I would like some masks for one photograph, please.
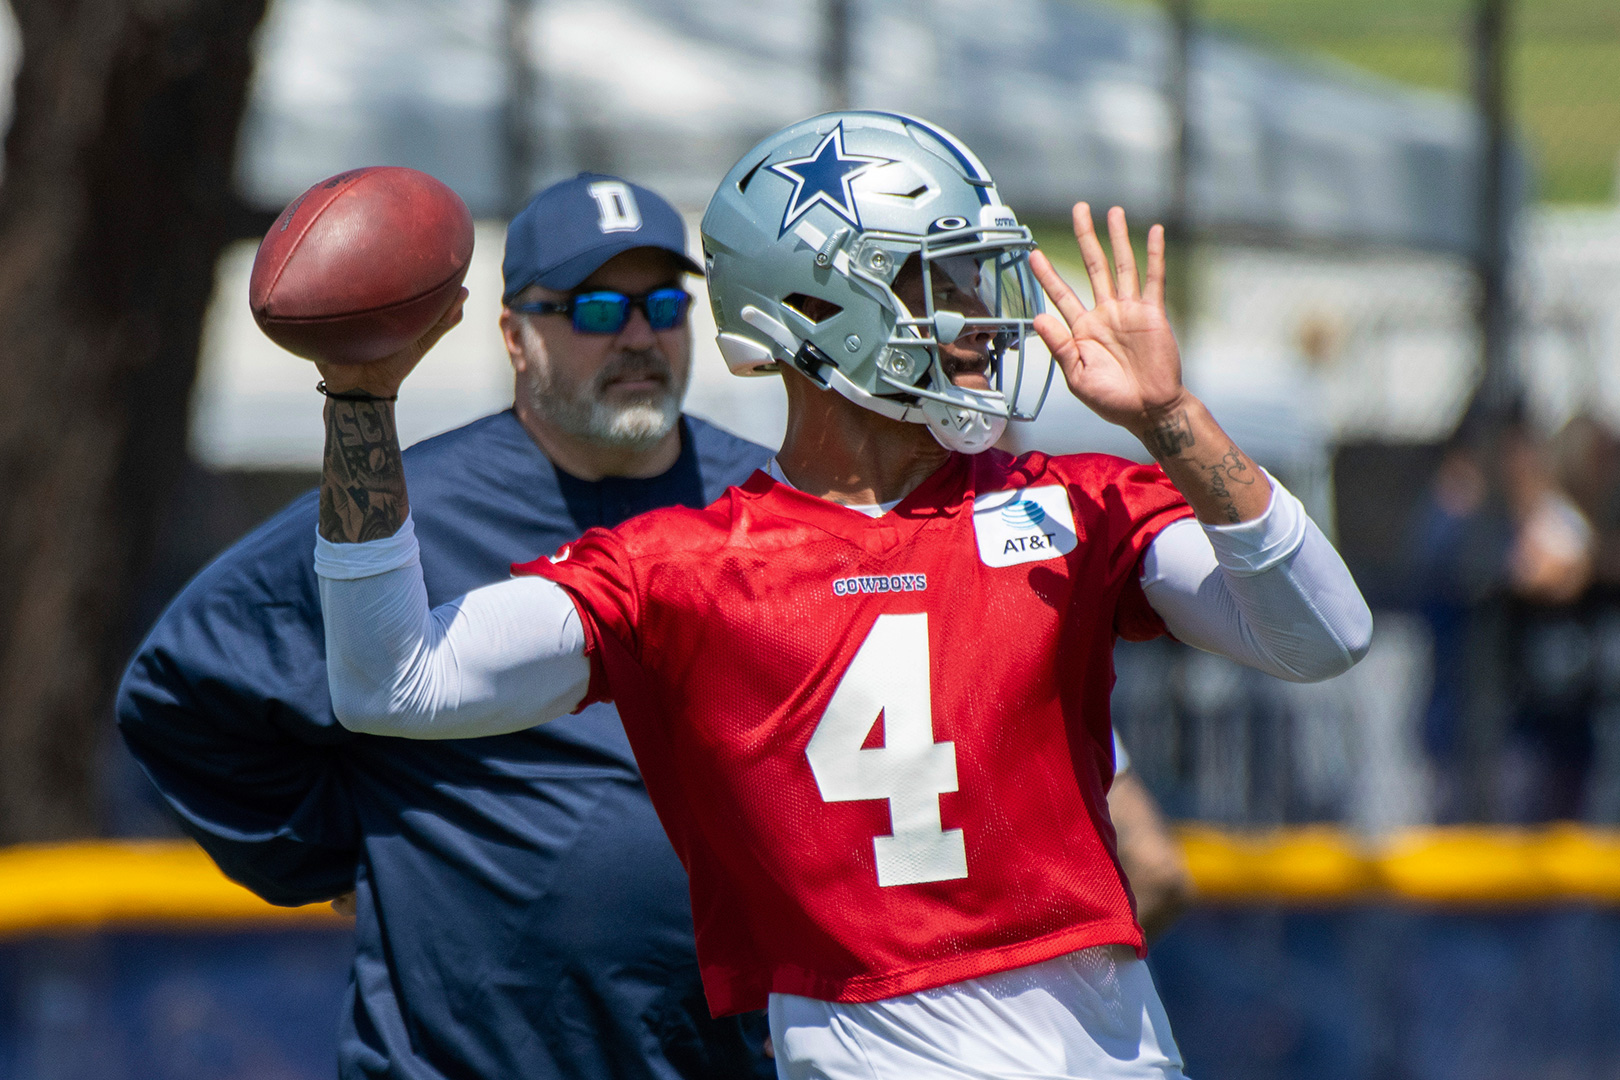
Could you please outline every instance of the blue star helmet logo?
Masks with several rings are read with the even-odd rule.
[[[844,153],[841,123],[826,135],[813,152],[806,157],[779,162],[770,166],[771,171],[796,183],[779,231],[780,237],[801,217],[818,203],[824,204],[859,230],[861,224],[850,182],[863,173],[880,165],[892,163],[893,159]]]

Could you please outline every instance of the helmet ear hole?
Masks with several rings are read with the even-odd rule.
[[[817,324],[835,316],[843,310],[841,306],[830,301],[802,293],[793,293],[783,298],[781,303],[791,309],[811,324]]]

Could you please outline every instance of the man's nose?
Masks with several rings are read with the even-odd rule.
[[[994,331],[986,327],[967,326],[957,340],[955,344],[977,350],[987,349],[995,336]]]
[[[987,351],[996,334],[991,328],[969,324],[963,327],[949,343],[957,348],[980,352]]]
[[[645,314],[639,306],[633,306],[626,322],[617,337],[618,344],[627,349],[649,349],[657,343],[657,337]]]

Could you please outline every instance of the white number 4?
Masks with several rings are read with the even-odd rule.
[[[873,837],[878,883],[880,887],[965,878],[967,871],[963,830],[942,828],[939,795],[959,789],[954,742],[933,742],[927,614],[881,614],[846,670],[808,744],[806,754],[823,800],[830,802],[888,799],[892,834]],[[881,713],[884,721],[884,744],[880,749],[862,746]]]

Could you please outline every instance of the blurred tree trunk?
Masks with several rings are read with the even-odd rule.
[[[0,843],[93,834],[96,826],[96,760],[127,629],[124,623],[135,579],[147,561],[158,515],[184,464],[188,400],[216,257],[228,240],[234,206],[230,170],[251,66],[250,43],[267,0],[10,0],[22,34],[22,56],[0,190]]]

